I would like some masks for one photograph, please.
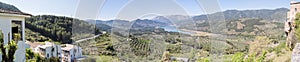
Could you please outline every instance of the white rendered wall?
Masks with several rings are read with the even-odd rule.
[[[0,29],[3,31],[0,33],[3,33],[4,44],[6,45],[8,41],[8,35],[7,34],[11,32],[11,21],[9,19],[1,18],[0,19]],[[0,61],[2,61],[2,55],[0,52]]]
[[[15,55],[15,60],[13,61],[18,62],[24,62],[26,61],[25,52],[25,24],[24,19],[25,19],[24,17],[20,17],[6,16],[1,16],[0,14],[0,28],[2,31],[4,38],[3,36],[5,46],[7,43],[8,45],[9,40],[13,39],[12,38],[12,30],[11,32],[12,28],[11,30],[12,26],[12,20],[18,21],[22,21],[22,35],[23,33],[22,37],[22,41],[19,41],[18,43],[18,47],[17,52],[16,50],[14,57]],[[2,54],[0,54],[0,61],[2,61]],[[8,36],[8,34],[9,32],[10,36]],[[11,39],[8,39],[9,38]]]
[[[8,40],[9,37],[8,36],[9,32],[11,35],[12,30],[11,32],[11,20],[3,18],[0,18],[0,28],[2,31],[4,38],[3,37],[5,46],[7,44],[9,39]]]

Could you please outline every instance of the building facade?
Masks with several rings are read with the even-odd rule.
[[[286,34],[291,31],[294,27],[294,22],[296,18],[296,14],[299,13],[300,13],[300,2],[292,1],[291,1],[290,5],[290,9],[287,13],[287,19],[285,23],[285,30]]]
[[[34,52],[38,53],[43,57],[44,57],[48,59],[52,57],[56,57],[60,59],[61,59],[61,54],[62,56],[61,52],[62,54],[61,46],[53,43],[47,42],[46,41],[44,45],[40,45],[35,48],[34,51]]]
[[[74,45],[69,44],[65,44],[63,45],[62,46],[62,54],[63,52],[62,58],[62,62],[74,62],[74,60],[76,60],[78,58],[82,58],[82,51],[81,47]]]
[[[48,59],[52,57],[56,57],[60,59],[60,61],[65,62],[74,62],[75,60],[79,58],[83,58],[82,53],[82,51],[81,47],[74,45],[70,44],[66,44],[60,45],[49,42],[45,42],[45,44],[43,44],[36,42],[26,42],[26,46],[27,44],[26,48],[30,48],[36,53],[37,53],[43,57]]]
[[[12,35],[16,34],[20,34],[21,35],[21,39],[16,39],[20,41],[16,41],[18,45],[18,47],[17,52],[16,50],[14,57],[15,55],[15,60],[13,61],[20,62],[25,62],[26,59],[25,54],[25,19],[26,17],[30,17],[32,15],[25,13],[21,12],[17,12],[13,11],[0,9],[0,30],[2,30],[3,37],[4,41],[4,44],[7,45],[9,41],[11,41],[12,40],[14,36]],[[0,52],[0,61],[2,61],[2,55]]]

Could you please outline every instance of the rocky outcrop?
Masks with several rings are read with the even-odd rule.
[[[295,43],[299,42],[298,41],[295,35],[295,32],[292,30],[290,33],[289,31],[286,41],[287,48],[288,47],[291,49],[289,50],[293,50],[295,46]]]
[[[243,29],[245,25],[240,22],[237,22],[237,29]]]
[[[295,30],[295,26],[293,22],[286,22],[285,25],[285,32],[287,37],[286,40],[286,46],[290,48],[290,50],[294,50],[293,49],[295,45],[298,41],[296,36],[295,33],[294,28]]]
[[[300,43],[297,43],[294,49],[293,49],[291,62],[300,62]]]

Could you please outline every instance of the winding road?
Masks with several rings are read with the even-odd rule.
[[[103,34],[100,34],[90,37],[78,40],[72,43],[73,44],[80,43],[80,42],[88,40],[93,39],[100,36],[101,35]]]

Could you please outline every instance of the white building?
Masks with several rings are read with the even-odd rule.
[[[62,46],[62,55],[63,53],[62,58],[62,62],[74,62],[72,61],[76,60],[76,58],[81,58],[82,56],[82,51],[81,47],[69,44],[65,44],[63,45]]]
[[[4,42],[5,45],[8,44],[9,41],[13,39],[13,34],[18,33],[22,34],[21,35],[21,39],[18,39],[21,41],[18,41],[18,48],[16,52],[15,53],[15,62],[25,62],[26,59],[25,54],[25,19],[26,17],[30,17],[32,15],[25,13],[21,12],[17,12],[13,11],[0,9],[0,30],[2,30]],[[0,52],[0,61],[2,61],[2,55]],[[12,25],[17,24],[21,26],[14,26]]]
[[[61,57],[62,54],[60,53],[62,53],[61,46],[53,43],[47,42],[46,41],[44,45],[40,45],[35,48],[34,47],[34,52],[38,53],[43,57],[47,58],[56,57],[60,59],[61,59],[62,55]]]
[[[30,48],[36,53],[40,54],[41,56],[46,58],[57,57],[61,60],[59,61],[66,62],[74,62],[74,60],[76,60],[78,58],[82,58],[82,51],[81,47],[69,44],[58,45],[53,43],[47,42],[44,43],[46,44],[42,44],[38,42],[33,42],[35,43],[30,42],[26,42],[26,46],[24,47],[29,48]]]

